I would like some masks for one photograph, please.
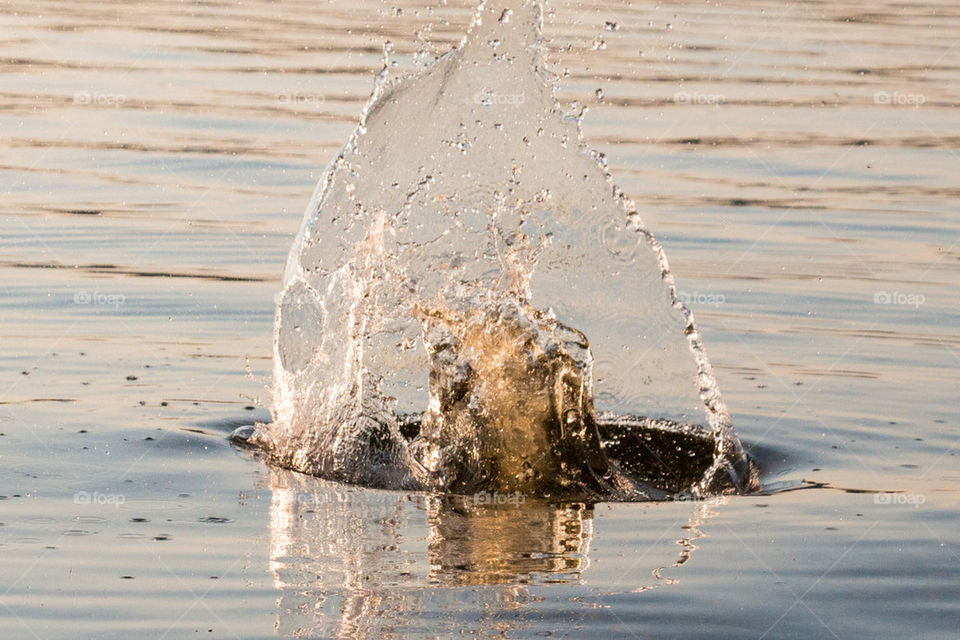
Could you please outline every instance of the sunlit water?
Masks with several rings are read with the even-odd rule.
[[[310,191],[355,125],[381,67],[383,41],[390,38],[399,68],[410,68],[458,43],[474,13],[472,4],[358,3],[143,4],[6,2],[0,10],[3,83],[0,87],[0,232],[2,389],[0,393],[0,625],[3,637],[275,637],[443,637],[452,633],[517,637],[957,637],[960,578],[956,428],[960,384],[957,113],[960,15],[950,3],[791,5],[773,3],[665,6],[556,2],[546,17],[547,63],[561,75],[558,99],[588,105],[583,131],[668,254],[679,294],[694,312],[733,423],[772,491],[808,480],[826,487],[704,502],[586,505],[435,497],[353,488],[271,468],[226,442],[233,427],[269,417],[274,310],[284,262]]]

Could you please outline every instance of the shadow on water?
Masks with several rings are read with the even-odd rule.
[[[659,487],[665,487],[673,493],[674,501],[686,501],[690,496],[683,491],[702,473],[703,462],[709,459],[712,444],[707,440],[706,434],[662,424],[644,424],[643,428],[613,430],[613,423],[600,424],[604,445],[608,453],[638,477]],[[746,496],[767,496],[800,490],[827,489],[855,493],[896,494],[898,490],[872,490],[834,486],[828,482],[807,480],[790,476],[798,459],[793,452],[773,445],[742,443],[758,476],[758,483],[754,490],[740,494]],[[235,445],[241,444],[246,429],[248,434],[256,424],[270,422],[270,413],[264,409],[256,409],[246,416],[229,417],[199,422],[183,430],[205,435],[226,434]],[[446,496],[437,498],[452,512],[467,512],[471,506],[484,506],[482,495],[493,501],[491,494],[482,493],[471,496]],[[517,499],[527,500],[526,496],[511,496],[501,498],[507,505],[514,505]],[[253,450],[253,456],[260,457],[260,453]],[[620,420],[615,426],[623,427]]]

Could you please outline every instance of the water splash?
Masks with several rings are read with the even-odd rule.
[[[543,64],[542,4],[531,0],[488,0],[480,4],[470,30],[459,45],[421,73],[393,78],[386,63],[357,129],[320,181],[288,258],[276,321],[274,423],[260,426],[249,441],[263,447],[280,464],[335,480],[381,487],[467,492],[487,489],[614,499],[646,499],[747,487],[751,474],[716,384],[691,314],[679,300],[664,252],[595,154],[582,142],[578,115],[565,114],[554,97],[555,78]],[[649,462],[669,468],[649,473]],[[671,451],[652,448],[669,440]]]

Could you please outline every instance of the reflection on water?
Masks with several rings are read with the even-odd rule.
[[[269,554],[278,606],[276,629],[284,636],[356,638],[398,638],[410,633],[431,634],[453,625],[465,632],[513,631],[525,624],[522,617],[500,617],[506,612],[523,610],[540,599],[539,590],[547,586],[587,584],[595,506],[581,503],[557,503],[489,494],[470,496],[409,495],[350,487],[284,470],[272,469],[268,478],[271,493]],[[722,498],[690,504],[686,522],[656,541],[657,553],[646,552],[650,566],[624,577],[619,591],[636,593],[679,582],[677,577],[663,575],[666,570],[682,567],[697,548],[695,542],[704,535],[699,527],[714,513],[713,508]],[[464,620],[425,619],[420,614],[444,604],[449,611],[469,610],[474,628],[464,628]],[[658,565],[658,559],[674,554],[674,561]]]
[[[416,610],[416,600],[397,586],[408,573],[407,567],[416,561],[398,549],[405,498],[392,494],[380,494],[361,501],[353,491],[333,485],[323,485],[310,492],[304,480],[288,472],[271,471],[270,480],[272,491],[270,541],[270,568],[274,572],[280,612],[276,626],[282,635],[301,635],[305,629],[325,637],[362,637],[372,634],[390,636],[389,632],[401,622],[397,612]]]
[[[578,503],[554,504],[532,500],[512,504],[492,505],[470,505],[470,498],[454,497],[435,497],[427,500],[431,578],[437,584],[451,586],[478,584],[507,584],[511,582],[526,583],[540,579],[551,582],[578,582],[589,565],[589,547],[592,536],[593,506]]]

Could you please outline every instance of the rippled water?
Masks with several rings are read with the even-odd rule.
[[[0,558],[0,628],[4,637],[274,637],[441,637],[454,633],[516,637],[955,637],[960,621],[960,551],[956,433],[960,363],[958,173],[960,13],[951,3],[644,5],[554,2],[545,24],[550,63],[562,74],[559,98],[589,106],[583,130],[666,250],[680,290],[694,311],[734,423],[772,490],[809,480],[823,487],[708,502],[595,506],[525,502],[463,505],[439,498],[350,488],[271,469],[225,441],[234,426],[267,417],[273,312],[285,255],[319,172],[351,132],[380,68],[383,40],[391,39],[399,67],[412,68],[418,48],[432,56],[457,42],[473,14],[472,3],[93,3],[11,1],[0,7],[0,287]]]

